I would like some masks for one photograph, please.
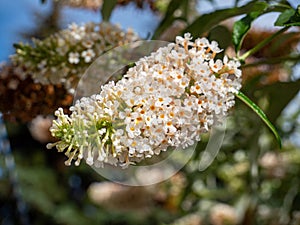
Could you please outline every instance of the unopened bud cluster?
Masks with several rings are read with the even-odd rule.
[[[177,37],[175,43],[171,43],[136,62],[118,82],[110,82],[102,86],[101,92],[90,97],[85,97],[77,101],[75,105],[70,108],[72,115],[66,115],[60,108],[56,113],[57,118],[50,130],[53,136],[61,140],[52,144],[48,144],[49,148],[56,146],[59,151],[64,151],[69,160],[67,162],[68,166],[74,159],[77,166],[83,157],[89,165],[102,166],[106,163],[118,166],[125,167],[168,150],[172,151],[176,148],[183,149],[200,140],[200,135],[209,131],[213,125],[219,122],[228,114],[228,110],[234,105],[234,94],[241,88],[241,71],[239,61],[229,60],[226,55],[223,60],[215,59],[216,54],[222,51],[215,41],[210,42],[205,38],[198,38],[193,42],[189,32],[182,37]]]

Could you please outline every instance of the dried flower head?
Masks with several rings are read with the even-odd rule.
[[[33,46],[26,44],[15,44],[16,54],[10,57],[16,67],[25,68],[26,75],[31,76],[35,82],[43,84],[63,84],[67,90],[72,91],[79,79],[94,59],[108,50],[116,46],[132,42],[138,39],[137,35],[131,30],[125,32],[117,26],[104,22],[99,24],[91,23],[80,26],[74,23],[70,25],[68,29],[63,30],[42,40],[33,39]]]
[[[238,68],[240,64],[234,60],[230,60],[225,56],[223,60],[215,59],[216,54],[222,51],[215,41],[210,42],[205,38],[198,38],[193,42],[188,32],[184,37],[176,37],[176,43],[171,43],[165,47],[160,48],[149,56],[142,58],[116,83],[112,81],[102,87],[101,92],[90,97],[85,97],[79,100],[70,109],[72,113],[70,116],[63,113],[62,108],[56,111],[57,120],[54,121],[51,130],[52,135],[60,140],[53,144],[48,144],[49,149],[55,145],[60,152],[67,149],[65,153],[69,158],[65,164],[69,165],[74,158],[77,166],[83,157],[89,165],[101,166],[105,163],[123,167],[139,162],[144,159],[153,157],[168,149],[185,148],[200,140],[200,134],[208,132],[212,126],[220,121],[234,104],[234,95],[240,88],[241,72]]]
[[[59,107],[63,107],[66,113],[70,105],[72,104],[73,96],[68,93],[64,87],[60,84],[55,85],[51,84],[43,85],[39,83],[35,83],[30,77],[24,77],[25,72],[20,68],[16,68],[10,65],[6,65],[0,68],[0,110],[3,114],[4,119],[14,122],[29,122],[38,115],[47,115],[52,114]]]

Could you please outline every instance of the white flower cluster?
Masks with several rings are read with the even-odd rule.
[[[61,151],[68,148],[65,154],[69,157],[67,164],[73,159],[77,159],[76,164],[78,165],[81,159],[85,158],[88,165],[102,166],[107,163],[124,167],[159,154],[169,148],[185,148],[200,140],[200,134],[209,131],[212,126],[223,118],[234,104],[234,94],[241,88],[241,70],[237,69],[240,65],[236,60],[230,60],[225,56],[223,60],[215,59],[216,54],[222,51],[215,41],[210,42],[205,38],[200,38],[192,42],[188,33],[183,37],[176,37],[176,43],[172,43],[165,47],[160,48],[149,56],[142,58],[116,83],[112,82],[102,86],[101,93],[89,97],[85,97],[77,101],[75,105],[71,107],[72,114],[69,116],[64,114],[60,108],[56,113],[57,118],[51,129],[52,135],[60,139],[57,143],[49,144],[49,148],[56,146]]]
[[[90,23],[80,26],[74,23],[70,25],[68,29],[63,30],[43,40],[33,39],[33,46],[26,44],[16,44],[16,54],[11,57],[13,63],[18,67],[25,69],[23,72],[30,76],[37,82],[44,84],[64,84],[67,89],[75,87],[79,79],[94,59],[108,50],[114,47],[132,42],[138,40],[138,36],[131,30],[125,32],[115,25],[105,22],[98,24]]]

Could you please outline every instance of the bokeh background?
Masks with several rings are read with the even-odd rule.
[[[29,79],[22,80],[11,75],[10,69],[2,69],[0,79],[0,109],[3,113],[0,128],[0,225],[21,224],[58,224],[71,225],[94,224],[115,225],[138,224],[183,224],[198,225],[202,224],[221,225],[237,224],[300,225],[300,86],[299,27],[291,27],[288,32],[283,34],[249,58],[243,66],[243,91],[263,109],[282,137],[283,147],[279,148],[270,131],[257,116],[241,102],[237,101],[236,106],[227,120],[226,135],[221,150],[211,165],[204,171],[198,171],[201,154],[209,139],[208,135],[203,136],[192,159],[181,171],[167,181],[150,186],[140,187],[123,186],[106,180],[89,167],[83,163],[78,167],[74,166],[66,167],[64,155],[55,151],[46,149],[46,143],[52,141],[48,131],[51,121],[47,116],[52,115],[55,109],[50,107],[62,104],[67,108],[72,102],[72,96],[59,86],[46,87]],[[0,60],[10,65],[10,55],[16,53],[13,44],[21,42],[30,43],[32,36],[42,40],[52,34],[66,28],[72,23],[101,22],[100,7],[75,7],[66,1],[14,0],[0,0],[0,25],[2,29],[0,37]],[[182,5],[179,1],[162,0],[154,1],[124,1],[116,5],[109,20],[112,24],[118,23],[123,30],[131,28],[143,39],[159,39],[171,41],[184,30],[197,34],[199,27],[192,27],[193,22],[204,15],[225,9],[234,9],[254,1],[227,1],[191,0]],[[273,25],[280,13],[276,12],[262,16],[254,22],[242,45],[242,51],[249,50],[279,29]],[[231,39],[233,22],[242,16],[222,20],[199,35],[205,36],[212,40],[217,40],[228,55],[235,56]],[[289,3],[294,9],[299,4],[298,0],[276,1],[284,4]],[[185,20],[175,19],[162,29],[161,22],[175,16]],[[41,99],[48,96],[57,104],[46,105]],[[17,88],[10,89],[11,79],[18,80]],[[34,102],[33,107],[26,111],[24,105]],[[48,108],[43,115],[38,115],[43,107]],[[175,9],[171,16],[167,11],[173,7]],[[207,22],[214,19],[209,17]]]

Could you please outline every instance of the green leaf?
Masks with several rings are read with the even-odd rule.
[[[280,14],[275,23],[275,26],[284,26],[290,19],[295,13],[295,10],[293,9],[288,9],[286,10],[282,13]]]
[[[229,18],[240,15],[249,13],[253,11],[260,11],[265,9],[268,5],[267,3],[263,2],[254,2],[252,1],[244,6],[218,10],[208,14],[205,14],[199,17],[183,31],[183,33],[190,32],[194,37],[200,36],[204,33],[207,32],[216,25],[220,23],[222,21]]]
[[[241,48],[242,42],[246,34],[249,30],[251,27],[252,22],[261,15],[263,14],[263,13],[262,9],[261,11],[254,11],[250,13],[244,17],[240,20],[235,22],[233,27],[232,40],[235,47],[236,54],[240,49]]]
[[[156,29],[152,38],[153,39],[155,39],[159,37],[167,28],[171,26],[173,22],[177,19],[174,15],[174,12],[182,6],[188,4],[188,0],[171,0],[169,4],[166,12],[164,17]]]
[[[237,97],[253,110],[263,121],[270,129],[273,133],[274,134],[277,141],[281,149],[281,139],[276,129],[273,125],[269,120],[263,111],[252,101],[245,95],[241,92],[239,91],[236,95]]]
[[[111,14],[113,10],[117,3],[117,0],[104,0],[101,10],[101,13],[103,21],[109,21]]]
[[[297,10],[293,9],[288,9],[282,12],[277,19],[274,25],[277,26],[300,26],[300,5],[298,5]]]

